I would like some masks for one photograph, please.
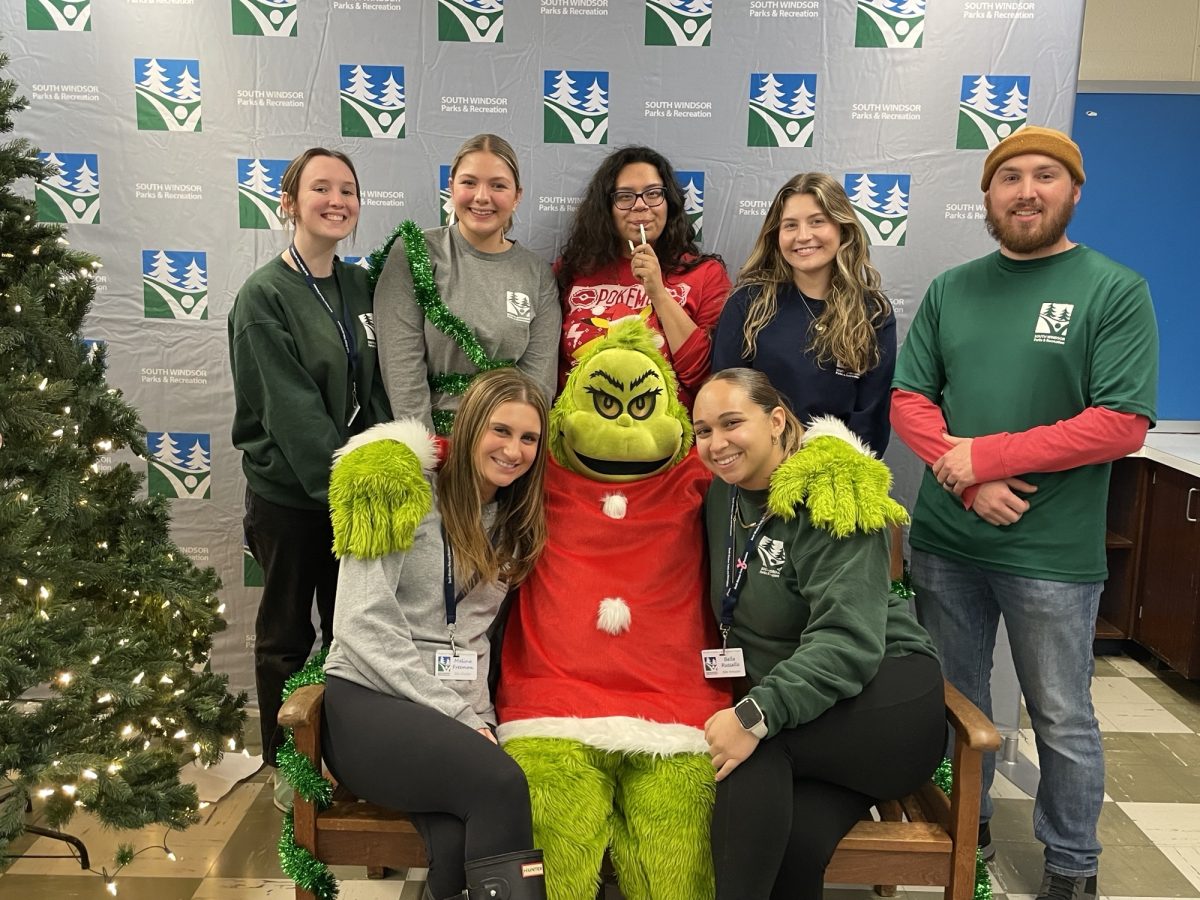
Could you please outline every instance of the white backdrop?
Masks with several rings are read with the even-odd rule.
[[[722,253],[732,273],[741,265],[776,188],[797,171],[824,170],[843,180],[875,242],[871,252],[905,331],[929,280],[940,270],[990,249],[977,181],[986,149],[1025,122],[1070,127],[1085,0],[103,0],[1,0],[0,35],[29,106],[16,125],[63,167],[59,178],[36,189],[41,217],[71,223],[71,240],[105,262],[85,337],[107,343],[109,378],[141,411],[155,459],[129,461],[149,474],[147,490],[172,497],[176,541],[200,564],[218,568],[231,627],[218,637],[213,658],[236,687],[251,689],[256,567],[243,554],[241,512],[244,481],[229,436],[232,402],[224,320],[246,275],[287,243],[272,216],[284,162],[315,143],[344,150],[356,161],[365,197],[357,241],[343,252],[365,256],[405,217],[432,226],[443,216],[445,169],[462,140],[483,130],[505,135],[520,152],[525,193],[514,236],[551,260],[592,169],[614,145],[645,142],[665,153],[679,170],[706,250]],[[889,449],[902,502],[915,494],[917,463],[903,447]]]

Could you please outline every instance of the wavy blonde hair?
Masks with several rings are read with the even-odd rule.
[[[743,329],[743,357],[753,360],[759,332],[777,315],[779,287],[793,281],[793,272],[780,251],[778,238],[785,202],[794,195],[810,194],[829,218],[840,226],[840,243],[837,250],[829,295],[824,299],[825,308],[809,330],[810,339],[807,349],[813,353],[819,366],[833,362],[846,371],[861,374],[875,367],[881,361],[877,333],[891,312],[891,306],[881,287],[881,277],[870,261],[868,239],[841,184],[825,173],[800,173],[789,180],[776,195],[749,256],[739,275],[737,287],[758,287],[751,297]]]
[[[518,161],[515,151],[510,143],[499,135],[483,133],[474,136],[462,144],[454,156],[450,168],[451,185],[460,165],[465,157],[473,153],[488,153],[498,158],[509,168],[513,178],[515,192],[519,194],[522,188]],[[515,212],[502,227],[505,235],[513,228]]]
[[[548,411],[545,395],[528,376],[516,368],[503,368],[481,374],[473,380],[465,394],[455,420],[454,435],[447,458],[437,480],[438,504],[448,540],[454,551],[456,575],[465,584],[502,580],[511,586],[519,583],[528,575],[547,541],[543,497],[548,438],[547,427]],[[525,474],[496,492],[497,514],[489,535],[482,526],[482,476],[475,466],[475,451],[496,409],[505,402],[526,403],[536,410],[542,433],[533,464]]]

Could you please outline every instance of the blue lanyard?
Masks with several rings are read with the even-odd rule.
[[[340,321],[323,294],[309,268],[293,243],[288,247],[292,258],[307,284],[324,308],[337,329],[347,357],[348,369],[351,375],[351,382],[357,392],[355,383],[358,355],[352,320],[348,318],[348,303],[340,288],[340,281],[337,274],[336,258],[333,268],[333,276],[342,304],[342,317]]]
[[[441,529],[444,551],[444,573],[443,588],[446,620],[450,637],[451,651],[456,655],[455,639],[456,607],[466,594],[468,590],[456,591],[454,571],[453,551],[443,524]]]
[[[755,543],[765,527],[770,516],[766,511],[751,530],[741,555],[735,559],[734,550],[739,491],[735,485],[731,490],[730,499],[729,524],[726,551],[725,589],[722,605],[720,629],[724,647],[733,621],[733,615],[743,587],[748,566],[748,560]]]

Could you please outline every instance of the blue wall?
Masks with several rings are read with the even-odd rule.
[[[1082,148],[1087,178],[1069,235],[1073,240],[1090,245],[1147,277],[1156,310],[1161,348],[1158,407],[1158,418],[1200,420],[1200,295],[1196,285],[1200,258],[1200,94],[1079,93],[1076,104],[1073,136]]]

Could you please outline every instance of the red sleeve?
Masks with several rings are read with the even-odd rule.
[[[901,439],[925,464],[931,466],[953,446],[941,436],[947,432],[947,425],[939,407],[922,394],[897,388],[891,391],[890,421],[892,428]]]
[[[972,444],[972,465],[977,482],[993,481],[1034,472],[1050,472],[1113,461],[1142,447],[1149,425],[1147,416],[1100,407],[1089,407],[1077,415],[1050,425],[1038,426],[1019,433],[999,433],[975,438]]]
[[[707,260],[690,273],[685,274],[681,280],[692,281],[693,286],[688,298],[687,311],[697,327],[672,356],[672,364],[679,382],[693,395],[710,372],[712,347],[711,333],[718,321],[731,285],[723,265],[715,260]]]

